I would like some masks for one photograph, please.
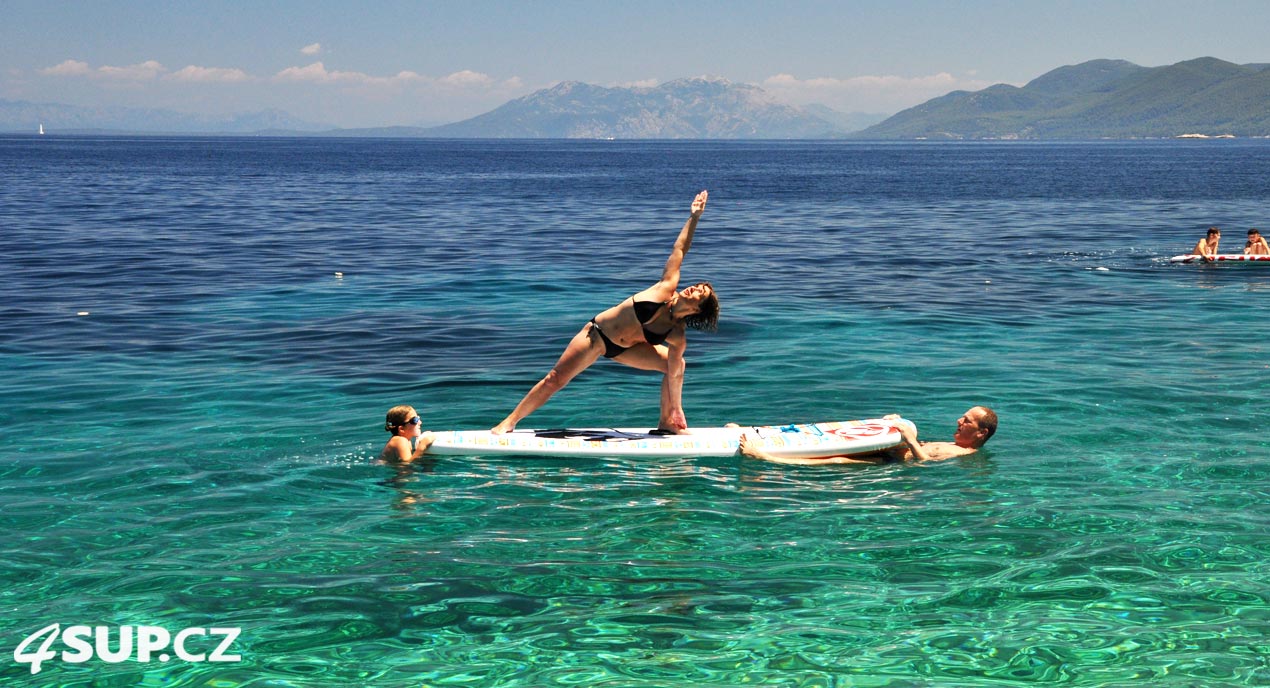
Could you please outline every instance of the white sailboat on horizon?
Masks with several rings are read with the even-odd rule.
[[[40,123],[39,126],[39,132],[38,130],[39,135],[44,135],[45,133],[42,123]]]

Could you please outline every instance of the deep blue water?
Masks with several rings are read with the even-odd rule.
[[[1218,224],[1226,250],[1241,248],[1248,227],[1270,228],[1270,141],[936,144],[83,138],[0,137],[0,371],[0,677],[6,685],[72,686],[765,685],[1270,685],[1270,473],[1267,407],[1270,265],[1177,266],[1166,263]],[[1002,417],[998,434],[980,455],[931,465],[789,467],[734,460],[436,459],[403,471],[376,464],[386,408],[411,402],[431,429],[488,428],[504,416],[590,316],[656,280],[696,190],[711,192],[683,278],[712,280],[724,306],[718,334],[691,333],[684,401],[691,425],[845,419],[903,412],[928,439],[951,439],[955,418],[972,404],[992,405]],[[240,663],[48,660],[37,676],[11,655],[25,636],[51,624],[241,627]],[[659,378],[600,361],[520,427],[655,423]]]

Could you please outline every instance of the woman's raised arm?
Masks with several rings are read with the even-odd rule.
[[[690,248],[698,221],[705,207],[708,197],[708,192],[704,190],[694,197],[691,207],[690,217],[686,222],[677,238],[673,249],[667,262],[659,286],[667,286],[672,290],[676,288],[680,277],[680,269],[687,252]]]

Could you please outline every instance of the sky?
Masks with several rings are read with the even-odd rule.
[[[652,86],[681,78],[707,76],[760,86],[777,99],[795,105],[818,103],[846,112],[891,114],[954,90],[978,90],[997,83],[1021,85],[1055,68],[1101,58],[1122,59],[1150,68],[1206,56],[1241,64],[1270,62],[1270,0],[948,0],[662,2],[658,0],[449,1],[201,0],[133,1],[0,0],[0,99],[93,107],[126,106],[223,115],[281,109],[300,119],[339,127],[426,126],[462,120],[565,80],[608,86]]]

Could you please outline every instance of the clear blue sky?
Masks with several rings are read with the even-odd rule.
[[[603,85],[652,85],[683,77],[708,75],[758,85],[790,104],[822,103],[846,112],[892,113],[956,89],[976,90],[995,83],[1022,84],[1056,67],[1102,58],[1124,59],[1145,66],[1160,66],[1207,55],[1240,64],[1270,62],[1270,0],[1100,0],[820,1],[774,0],[768,2],[552,1],[342,2],[320,1],[114,1],[0,0],[0,98],[91,106],[154,107],[221,114],[279,108],[301,118],[347,127],[446,123],[479,114],[514,98],[568,79]]]

